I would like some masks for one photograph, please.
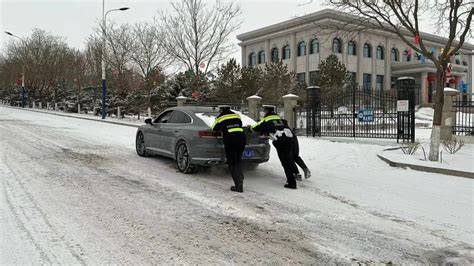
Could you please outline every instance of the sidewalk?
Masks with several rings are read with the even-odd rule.
[[[474,178],[474,145],[470,144],[465,144],[457,153],[453,154],[448,153],[444,148],[442,144],[440,148],[442,151],[442,162],[433,162],[424,158],[429,156],[424,154],[421,148],[412,155],[404,154],[399,147],[387,148],[377,154],[379,158],[393,167],[408,168],[419,171],[435,173],[470,178]],[[428,153],[427,144],[423,143],[426,153]]]
[[[96,116],[92,114],[84,114],[70,113],[59,111],[35,108],[23,108],[5,105],[0,105],[3,107],[17,109],[27,111],[42,113],[66,117],[70,117],[80,119],[95,121],[99,122],[115,124],[120,125],[133,127],[137,127],[144,124],[145,117],[139,120],[134,118],[127,118],[120,119],[116,117],[106,117],[106,119],[102,119],[100,116]]]

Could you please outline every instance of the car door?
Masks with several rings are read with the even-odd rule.
[[[161,135],[163,136],[164,142],[162,142],[162,149],[171,152],[169,153],[174,153],[174,146],[176,142],[178,136],[180,135],[187,125],[191,124],[192,120],[185,112],[178,110],[174,110],[170,119],[168,123],[163,124]]]
[[[169,110],[160,114],[154,121],[147,135],[148,139],[147,144],[149,148],[150,149],[156,152],[158,152],[163,154],[167,154],[167,152],[163,150],[163,143],[165,140],[165,136],[164,138],[163,131],[164,125],[166,125],[169,121],[172,115],[173,110]]]

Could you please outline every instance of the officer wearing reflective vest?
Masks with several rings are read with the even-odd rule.
[[[291,130],[274,111],[275,107],[270,105],[264,105],[265,115],[259,122],[251,127],[251,131],[264,132],[262,133],[270,134],[273,140],[273,144],[277,151],[281,163],[284,169],[287,180],[287,182],[284,186],[285,188],[296,189],[297,187],[295,178],[295,174],[298,170],[294,161],[293,155],[294,157],[293,147],[294,143],[293,138],[293,134]]]
[[[243,180],[244,178],[241,161],[243,152],[246,144],[246,136],[242,127],[242,121],[239,115],[231,111],[230,106],[219,106],[220,110],[220,113],[216,119],[212,129],[214,131],[218,131],[222,132],[227,162],[235,185],[230,188],[232,191],[239,192],[243,192]]]

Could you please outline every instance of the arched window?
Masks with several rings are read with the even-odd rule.
[[[306,54],[306,45],[304,41],[301,41],[298,45],[298,51],[297,55],[300,56],[305,56]]]
[[[271,54],[271,58],[272,62],[278,62],[279,60],[279,53],[278,48],[274,47],[276,48],[273,48]]]
[[[265,62],[265,50],[264,52],[263,50],[259,52],[258,55],[258,64],[264,64]]]
[[[377,45],[376,55],[376,59],[378,59],[383,60],[384,58],[384,50],[383,46],[379,45],[378,47]]]
[[[319,40],[316,38],[315,38],[311,40],[310,49],[310,54],[314,54],[319,53]]]
[[[284,59],[290,59],[291,55],[290,45],[289,47],[289,45],[285,45],[282,50],[283,57],[281,58]]]
[[[404,56],[405,62],[410,62],[412,57],[411,56],[411,51],[407,50],[404,51]]]
[[[251,66],[255,66],[257,61],[255,60],[257,60],[256,55],[253,51],[251,54],[250,52],[248,65]]]
[[[333,41],[332,48],[332,52],[335,53],[342,53],[342,43],[340,39],[338,38],[334,38]]]
[[[350,41],[348,44],[348,55],[355,55],[357,54],[356,49],[356,45],[354,41]]]
[[[370,44],[366,43],[364,45],[363,52],[363,56],[366,58],[370,58],[372,57],[372,53]]]
[[[399,60],[399,53],[397,49],[396,48],[392,48],[391,53],[391,61],[394,62],[398,62]]]

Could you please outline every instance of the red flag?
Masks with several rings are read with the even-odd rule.
[[[200,93],[197,91],[193,91],[192,93],[192,97],[196,98],[200,96]]]
[[[416,33],[415,35],[415,39],[414,40],[416,45],[418,45],[420,42],[421,38],[419,34],[420,33]]]

